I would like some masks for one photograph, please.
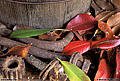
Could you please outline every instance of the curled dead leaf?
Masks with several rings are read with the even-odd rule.
[[[116,14],[111,16],[107,21],[107,23],[110,27],[114,27],[115,26],[120,25],[120,12],[116,13]]]
[[[112,16],[112,15],[116,13],[116,9],[115,11],[104,11],[98,14],[95,18],[97,20],[104,21],[108,20],[108,18]]]
[[[48,32],[44,34],[40,35],[38,35],[39,40],[52,41],[56,41],[57,38],[60,38],[60,36],[62,33],[63,32],[58,33],[57,31],[51,31],[53,32]]]
[[[110,0],[112,4],[113,4],[116,9],[118,9],[119,12],[120,10],[120,0]]]
[[[114,8],[111,3],[107,0],[94,0],[97,5],[103,10],[110,10],[110,11],[114,9]]]
[[[27,45],[25,46],[21,46],[19,45],[12,48],[5,54],[4,55],[0,55],[0,57],[5,57],[11,55],[17,55],[22,57],[23,59],[27,54],[29,49],[32,44],[33,43]]]
[[[108,24],[103,22],[104,21],[98,21],[98,26],[106,35],[106,37],[113,37],[114,35],[114,34],[111,28]]]
[[[115,4],[120,6],[120,0],[111,0],[111,2]]]
[[[113,26],[112,30],[116,36],[120,33],[120,25],[118,25],[114,27]]]

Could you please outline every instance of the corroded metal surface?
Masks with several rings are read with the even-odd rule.
[[[11,57],[7,57],[3,63],[2,66],[2,71],[4,75],[5,78],[10,79],[22,79],[25,73],[25,65],[24,61],[21,57],[13,56],[9,56]],[[13,63],[15,65],[16,63],[16,66],[13,66]]]
[[[55,59],[55,57],[57,57],[64,60],[68,58],[64,55],[60,53],[56,53],[52,52],[42,49],[32,46],[29,48],[29,52],[28,53],[38,57],[49,59]],[[6,46],[7,47],[11,47],[9,48],[19,45],[24,45],[22,46],[26,45],[26,44],[15,41],[7,38],[1,37],[0,38],[0,45]]]
[[[83,58],[83,56],[78,52],[74,52],[72,56],[71,57],[69,62],[79,67],[80,69],[81,67],[83,71],[87,74],[91,64],[90,60]]]
[[[25,58],[24,59],[30,64],[34,66],[40,70],[43,70],[46,66],[47,64],[39,59],[35,58],[33,55],[27,54]]]
[[[62,40],[56,41],[44,41],[32,38],[18,38],[17,40],[21,41],[22,42],[29,43],[33,43],[33,46],[37,46],[36,47],[49,50],[62,51],[64,47],[65,46],[73,39],[74,35],[72,32],[68,33]]]
[[[83,59],[82,55],[78,52],[74,52],[72,56],[71,57],[69,62],[79,67],[83,66],[82,65]]]
[[[91,64],[90,60],[85,59],[84,64],[83,62],[82,70],[87,74],[89,70]]]
[[[58,63],[60,62],[57,60],[52,60],[40,73],[39,77],[43,80],[46,80],[49,74],[49,77],[50,81],[66,81],[67,80],[67,76],[68,75],[64,74],[64,70],[62,65]]]
[[[58,64],[58,61],[53,60],[40,72],[39,77],[40,79],[41,77],[43,81],[44,80],[46,79],[49,72],[54,66],[57,62]],[[51,66],[53,67],[50,67]],[[47,71],[46,72],[46,70],[47,70]],[[45,72],[45,73],[44,74],[44,72]]]

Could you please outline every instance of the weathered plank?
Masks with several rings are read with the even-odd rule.
[[[7,1],[9,0],[0,0],[0,20],[1,22],[13,25],[22,25],[31,26],[35,28],[52,28],[61,27],[61,26],[72,18],[76,16],[77,14],[81,13],[85,13],[89,8],[91,1],[92,0],[72,0],[65,2],[56,3],[42,4],[28,4],[12,3]],[[21,2],[19,1],[30,2],[35,2],[39,3],[43,2],[54,1],[52,0],[14,0],[12,1],[17,1]],[[61,0],[53,0],[55,1],[59,1]]]

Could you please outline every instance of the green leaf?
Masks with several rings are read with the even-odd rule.
[[[17,30],[13,31],[11,35],[10,34],[10,38],[22,38],[26,37],[35,36],[46,33],[55,29],[28,29],[26,30]]]
[[[66,74],[67,74],[70,81],[91,81],[87,75],[79,68],[73,64],[66,61],[62,61],[58,58],[57,58],[61,63],[63,66]]]

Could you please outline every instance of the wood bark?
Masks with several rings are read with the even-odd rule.
[[[30,26],[36,28],[56,28],[60,27],[78,14],[81,13],[85,13],[89,8],[91,1],[92,0],[72,0],[65,2],[56,3],[44,4],[28,4],[12,3],[11,2],[4,0],[0,0],[0,21],[7,24],[15,25],[19,25]],[[14,0],[12,1],[17,1],[22,2],[20,1],[29,2],[34,2],[38,3],[45,2],[54,1],[52,0]],[[56,1],[61,1],[59,0],[53,0]]]

